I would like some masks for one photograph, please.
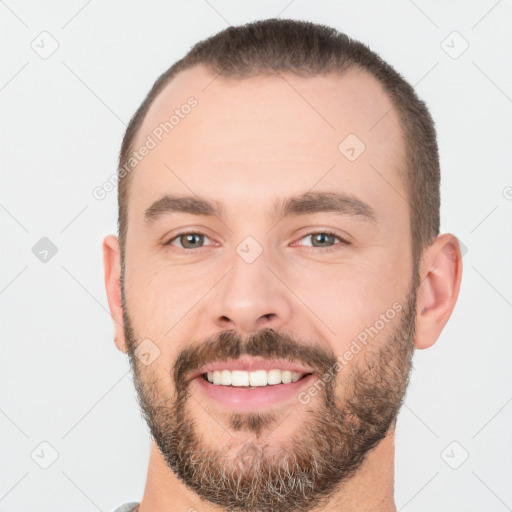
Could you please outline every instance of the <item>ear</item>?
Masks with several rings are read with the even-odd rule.
[[[428,348],[436,342],[450,317],[458,297],[462,273],[462,256],[458,239],[450,233],[446,233],[437,237],[434,241],[424,252],[420,266],[420,283],[417,296],[415,348],[420,349]]]
[[[113,235],[108,235],[103,241],[103,251],[104,271],[105,285],[109,307],[114,324],[116,347],[122,352],[127,353],[124,328],[121,293],[120,272],[121,274],[120,255],[120,251],[117,237]]]

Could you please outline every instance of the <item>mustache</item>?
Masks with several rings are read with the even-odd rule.
[[[265,328],[244,337],[238,332],[234,330],[223,331],[198,343],[193,344],[184,349],[179,355],[175,363],[173,373],[176,389],[183,388],[184,382],[188,383],[187,376],[209,363],[239,358],[244,355],[269,359],[280,359],[292,362],[301,363],[312,368],[319,374],[323,374],[333,367],[337,360],[333,351],[318,344],[311,344],[299,343],[286,333],[279,332],[271,328]]]

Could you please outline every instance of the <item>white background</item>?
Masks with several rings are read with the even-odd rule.
[[[91,192],[113,174],[124,128],[156,78],[198,41],[228,26],[278,16],[326,23],[368,44],[408,80],[426,102],[436,122],[442,167],[442,232],[454,232],[467,248],[459,303],[439,340],[432,348],[415,353],[411,384],[399,420],[396,442],[396,500],[399,511],[502,512],[512,508],[512,344],[511,227],[512,1],[458,1],[261,1],[193,0],[186,2],[99,0],[46,1],[7,0],[0,2],[0,46],[1,164],[0,213],[2,254],[0,280],[1,333],[0,385],[0,511],[110,511],[123,502],[142,499],[148,459],[149,434],[137,406],[127,358],[116,350],[104,287],[101,242],[106,233],[116,233],[116,190],[99,202]],[[42,237],[48,237],[59,251],[44,264],[31,251]],[[51,37],[59,43],[56,51],[44,60],[31,46],[51,48]],[[51,450],[43,440],[59,453],[56,461],[46,470],[34,462],[50,462]],[[470,45],[458,58],[452,58],[465,44],[455,31]],[[457,469],[450,468],[462,461],[466,451],[470,457]]]

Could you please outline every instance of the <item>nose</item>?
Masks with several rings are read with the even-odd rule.
[[[235,329],[239,332],[252,333],[264,328],[271,328],[278,329],[289,323],[292,312],[292,294],[276,275],[275,265],[272,265],[272,271],[267,265],[267,260],[264,253],[251,263],[236,255],[233,259],[232,268],[217,286],[216,294],[213,298],[213,320],[217,327],[224,329]]]

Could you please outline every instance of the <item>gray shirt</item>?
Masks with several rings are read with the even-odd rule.
[[[114,512],[137,512],[138,508],[139,502],[128,502],[115,509]]]

